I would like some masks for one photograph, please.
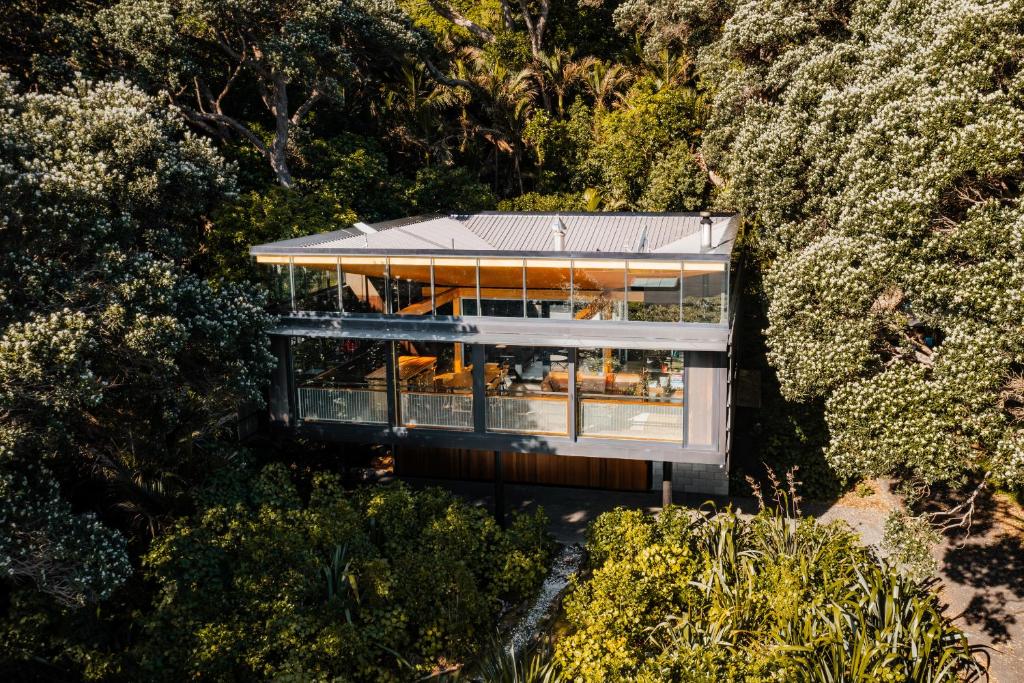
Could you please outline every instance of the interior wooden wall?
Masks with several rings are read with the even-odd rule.
[[[502,459],[504,481],[512,483],[527,483],[633,491],[649,490],[649,461],[516,453],[505,452]],[[492,480],[494,475],[494,455],[492,451],[480,451],[468,449],[432,449],[403,446],[395,455],[395,472],[400,476],[409,476],[445,479]]]

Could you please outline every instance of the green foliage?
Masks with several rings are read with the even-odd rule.
[[[570,193],[542,194],[538,193],[527,193],[510,199],[504,200],[498,204],[498,209],[502,211],[535,211],[539,212],[580,211],[587,210],[582,194]]]
[[[636,207],[645,211],[691,211],[699,209],[705,205],[708,184],[707,175],[699,166],[690,150],[687,142],[683,141],[674,144],[663,153],[659,154],[657,159],[652,165],[646,185]]]
[[[360,135],[346,134],[325,138],[304,135],[298,142],[300,162],[297,166],[301,179],[299,189],[329,198],[336,204],[355,214],[362,222],[374,222],[403,215],[408,209],[401,196],[403,189],[401,179],[395,177],[385,152],[375,140]]]
[[[536,156],[541,187],[582,189],[583,178],[579,174],[591,148],[592,142],[593,112],[580,98],[569,107],[567,120],[555,117],[542,110],[535,114],[524,129],[524,139]]]
[[[265,193],[251,191],[224,205],[213,215],[211,228],[207,238],[208,256],[212,273],[233,281],[247,280],[254,281],[259,278],[247,249],[253,245],[339,229],[350,226],[357,218],[356,214],[338,202],[337,197],[322,191],[306,192],[271,186]]]
[[[978,670],[963,635],[944,618],[936,597],[859,546],[853,533],[838,525],[821,525],[810,519],[789,519],[776,511],[765,511],[746,521],[730,511],[717,514],[671,508],[658,518],[636,511],[617,510],[598,517],[588,532],[591,576],[576,580],[563,606],[572,631],[556,643],[555,656],[567,680],[705,681],[794,680],[900,681],[907,680],[955,681]]]
[[[0,247],[8,257],[0,261],[0,468],[5,494],[0,499],[0,518],[5,524],[1,575],[32,584],[69,604],[103,597],[124,580],[129,568],[122,539],[91,515],[74,515],[65,490],[92,483],[98,495],[84,507],[94,513],[118,507],[113,519],[149,527],[175,507],[174,474],[200,464],[191,451],[194,435],[208,431],[243,400],[258,400],[272,361],[266,348],[269,319],[260,294],[198,278],[186,269],[186,259],[202,238],[203,217],[232,189],[231,170],[207,142],[186,131],[182,122],[153,99],[125,83],[78,84],[58,94],[19,94],[14,83],[0,74]]]
[[[333,476],[317,475],[306,503],[302,501],[283,466],[269,466],[237,496],[225,495],[157,541],[143,562],[148,576],[159,585],[159,596],[138,653],[150,676],[173,680],[200,675],[216,680],[292,676],[354,680],[398,680],[412,675],[405,667],[428,673],[438,662],[465,661],[494,624],[501,602],[526,599],[540,584],[552,553],[543,513],[514,519],[508,532],[501,531],[486,511],[463,503],[437,488],[415,493],[401,485],[373,487],[346,494]]]
[[[636,84],[629,92],[620,108],[600,114],[595,121],[594,142],[586,163],[588,184],[599,188],[613,204],[631,208],[637,207],[645,193],[656,192],[644,198],[643,202],[672,201],[667,184],[672,182],[671,173],[693,176],[692,169],[671,169],[665,166],[679,159],[680,152],[675,150],[667,153],[676,156],[675,160],[666,161],[665,153],[674,145],[683,145],[697,138],[704,116],[702,98],[689,88],[671,87],[656,90],[651,80]],[[689,179],[681,197],[684,202],[694,204],[700,197],[690,197],[690,192],[698,186],[695,180]],[[656,170],[658,189],[652,190],[651,174]]]
[[[884,526],[884,546],[891,554],[894,560],[900,564],[908,575],[917,580],[923,580],[936,575],[939,566],[931,553],[932,546],[940,544],[942,537],[926,517],[908,515],[900,509],[887,515]]]
[[[839,473],[849,477],[902,473],[926,482],[958,481],[966,472],[988,470],[1009,487],[1024,479],[1024,415],[1017,408],[1013,384],[1024,363],[1024,212],[1019,191],[1024,169],[1024,112],[1020,97],[1021,4],[914,2],[900,5],[868,0],[851,3],[737,3],[719,38],[701,50],[701,75],[715,84],[713,114],[704,137],[703,156],[729,178],[728,199],[757,226],[757,246],[766,268],[770,356],[787,399],[824,402],[831,441],[826,455]]]
[[[414,180],[405,191],[405,198],[413,213],[454,213],[471,212],[492,209],[496,202],[492,191],[464,167],[429,167],[418,170]]]

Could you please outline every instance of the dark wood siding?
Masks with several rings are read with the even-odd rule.
[[[649,461],[503,452],[503,477],[506,482],[597,488],[628,491],[643,491],[649,489]],[[395,470],[397,475],[446,479],[492,480],[494,473],[494,452],[465,449],[438,449],[402,446],[395,455]]]

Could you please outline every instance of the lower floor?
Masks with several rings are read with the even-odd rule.
[[[535,453],[502,452],[500,460],[502,481],[513,484],[534,484],[578,488],[587,488],[631,492],[661,491],[663,475],[663,463],[659,461],[587,457],[568,457]],[[402,447],[394,451],[394,472],[401,477],[434,478],[443,480],[494,481],[498,460],[493,451],[414,447]],[[728,469],[723,465],[684,463],[674,463],[671,468],[672,488],[676,492],[711,495],[729,495]]]

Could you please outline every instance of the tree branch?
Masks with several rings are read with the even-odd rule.
[[[294,112],[290,119],[291,125],[298,125],[301,120],[317,102],[324,98],[324,94],[316,88],[314,88],[311,93],[309,98]]]
[[[448,5],[443,3],[438,0],[427,0],[431,7],[440,15],[449,21],[457,25],[466,29],[479,39],[489,43],[494,41],[495,37],[492,32],[460,14]]]
[[[224,125],[236,131],[244,137],[263,155],[269,158],[270,154],[268,149],[261,139],[249,129],[233,118],[217,112],[203,112],[176,102],[172,101],[172,105],[180,111],[187,119],[195,124],[210,130],[209,125],[211,123]]]
[[[484,93],[483,89],[473,82],[462,79],[445,76],[432,62],[429,58],[424,58],[424,62],[428,70],[432,74],[433,78],[443,85],[450,87],[462,87],[480,93]]]

